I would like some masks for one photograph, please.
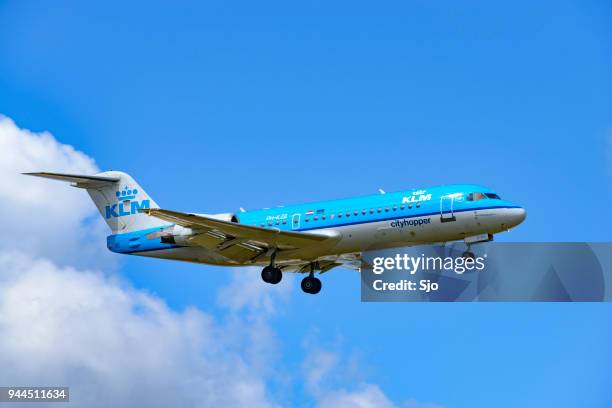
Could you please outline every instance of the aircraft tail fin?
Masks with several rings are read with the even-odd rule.
[[[26,175],[34,176],[69,182],[75,187],[86,189],[104,219],[114,234],[123,233],[168,225],[169,223],[139,212],[138,210],[148,208],[159,208],[156,202],[136,183],[132,177],[125,173],[117,171],[109,171],[93,175],[80,175],[44,172],[24,173]]]

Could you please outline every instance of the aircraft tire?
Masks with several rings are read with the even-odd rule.
[[[302,290],[306,293],[312,294],[316,294],[319,293],[322,287],[322,284],[319,278],[308,276],[302,280],[301,285]]]
[[[465,251],[462,255],[463,258],[468,259],[475,259],[476,257],[474,253],[470,251]]]
[[[282,279],[282,271],[278,268],[269,265],[269,266],[264,267],[261,273],[262,280],[267,283],[274,284],[278,284]]]

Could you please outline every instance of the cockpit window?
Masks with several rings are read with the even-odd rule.
[[[485,199],[489,198],[494,199],[500,199],[500,198],[497,194],[491,193],[474,192],[468,194],[466,200],[469,201],[476,201]]]

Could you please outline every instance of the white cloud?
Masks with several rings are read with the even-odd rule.
[[[0,116],[0,175],[4,183],[0,193],[0,220],[7,236],[0,245],[0,384],[42,384],[71,385],[74,406],[272,406],[266,395],[266,385],[259,369],[262,363],[254,364],[248,351],[254,348],[266,355],[266,346],[275,337],[265,320],[259,320],[257,325],[239,321],[240,317],[230,316],[224,321],[217,321],[212,315],[193,308],[179,313],[170,309],[161,299],[133,288],[108,272],[109,263],[100,260],[115,258],[105,247],[106,225],[88,220],[98,213],[85,192],[57,182],[26,177],[19,173],[38,170],[91,174],[98,171],[93,159],[69,146],[61,144],[46,132],[38,134],[19,128],[8,118]],[[253,343],[245,346],[244,338],[250,339]]]
[[[407,400],[398,405],[386,396],[378,385],[367,381],[359,356],[346,345],[344,339],[339,335],[330,346],[321,340],[319,331],[315,328],[304,339],[303,346],[307,351],[302,364],[302,373],[307,390],[314,398],[315,405],[320,408],[392,408],[396,407],[413,408],[442,408],[436,404],[422,403],[414,399]]]
[[[10,119],[0,115],[0,178],[2,185],[0,192],[0,209],[3,238],[0,242],[0,250],[8,248],[16,248],[47,257],[62,265],[68,264],[82,266],[89,265],[90,260],[95,258],[96,265],[108,266],[112,262],[109,254],[101,249],[105,248],[105,236],[108,229],[99,216],[88,220],[98,212],[84,190],[69,187],[68,184],[21,175],[24,172],[47,171],[83,174],[93,174],[99,171],[94,160],[71,146],[59,143],[49,132],[35,133],[20,128]]]
[[[218,303],[223,306],[231,310],[236,312],[244,310],[249,310],[259,314],[263,313],[268,314],[273,314],[279,311],[276,308],[278,300],[288,300],[289,296],[293,294],[293,281],[294,275],[290,274],[285,274],[281,282],[276,285],[271,285],[264,282],[260,277],[260,268],[248,267],[246,268],[233,268],[231,271],[231,280],[230,284],[220,290],[218,294]]]
[[[92,271],[81,271],[68,267],[61,268],[46,260],[38,260],[17,252],[1,252],[0,257],[1,282],[0,289],[0,374],[0,384],[28,384],[71,385],[72,399],[75,406],[246,406],[261,407],[272,406],[266,395],[266,386],[258,371],[243,358],[241,344],[234,348],[225,327],[210,315],[193,308],[179,314],[169,309],[164,302],[142,291],[135,290],[114,279]]]
[[[304,362],[306,384],[310,392],[318,396],[321,392],[321,385],[327,376],[337,369],[339,358],[339,353],[334,352],[317,348],[315,348],[309,352]]]
[[[324,408],[391,408],[395,406],[385,395],[378,386],[371,384],[363,384],[351,391],[339,390],[330,391],[324,394],[318,402],[317,407]]]
[[[307,336],[304,342],[304,346],[308,351],[304,359],[302,367],[306,385],[310,393],[314,396],[317,408],[390,408],[396,406],[382,391],[377,385],[363,381],[359,364],[354,357],[347,358],[346,347],[341,339],[336,340],[335,345],[322,348],[319,333],[315,332]]]
[[[180,312],[170,309],[163,300],[144,291],[135,289],[107,271],[117,257],[106,250],[104,240],[106,225],[89,219],[97,212],[85,192],[51,181],[29,178],[18,173],[41,170],[90,174],[98,171],[93,159],[69,146],[60,143],[47,133],[35,133],[19,128],[8,118],[0,116],[0,176],[4,182],[0,194],[0,218],[6,239],[0,245],[0,384],[70,385],[72,406],[149,406],[238,406],[261,407],[275,406],[266,383],[283,377],[276,365],[282,353],[282,347],[269,319],[282,311],[293,295],[293,277],[288,276],[277,286],[264,285],[259,278],[259,271],[249,268],[232,270],[231,284],[219,291],[218,304],[224,309],[221,317],[192,308]],[[353,388],[325,385],[329,378],[341,378],[345,372],[339,368],[340,354],[313,348],[307,359],[315,364],[290,377],[293,381],[306,382],[306,388],[319,406],[350,407],[393,406],[378,386],[362,382]]]

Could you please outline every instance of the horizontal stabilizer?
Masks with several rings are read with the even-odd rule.
[[[35,172],[31,173],[22,173],[26,175],[52,179],[68,182],[72,182],[76,187],[87,188],[93,188],[100,187],[118,182],[121,178],[117,177],[104,177],[98,176],[78,175],[58,173],[42,172]]]

